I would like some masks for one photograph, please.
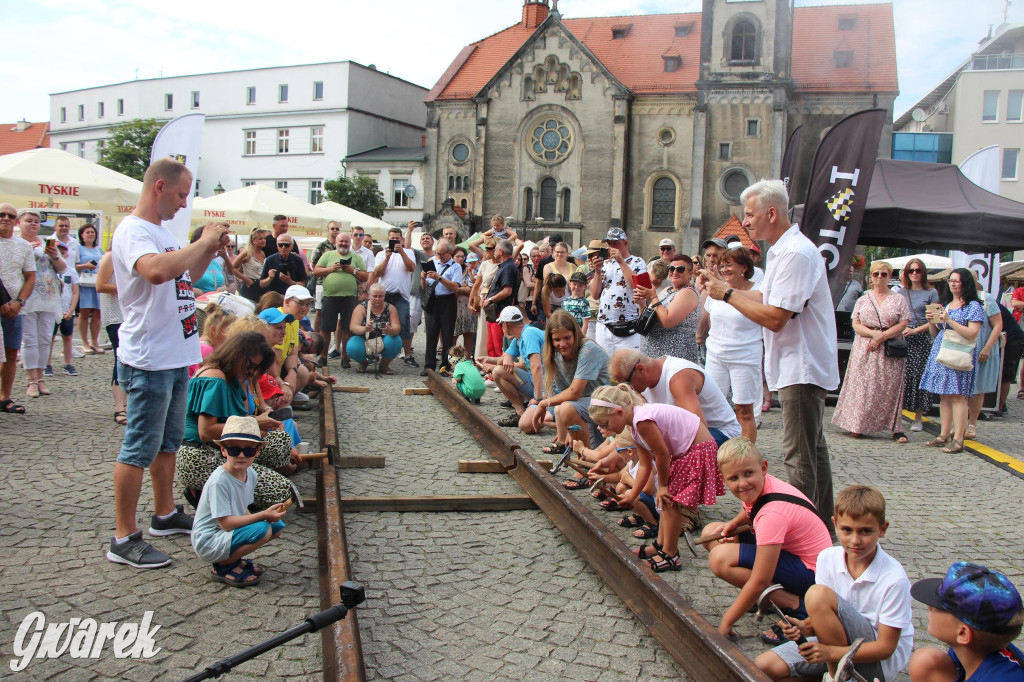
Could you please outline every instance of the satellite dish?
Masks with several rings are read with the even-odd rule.
[[[915,108],[911,113],[913,120],[920,122],[926,120],[927,116],[926,112],[921,108]]]
[[[416,188],[412,185],[406,185],[403,191],[403,193],[406,197],[411,198],[415,197],[416,193]]]

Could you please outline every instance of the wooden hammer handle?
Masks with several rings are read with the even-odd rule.
[[[308,453],[300,453],[299,456],[302,461],[307,461],[312,460],[323,459],[327,458],[328,454],[327,451],[320,451],[322,452]]]
[[[706,544],[706,543],[723,539],[723,537],[731,537],[747,531],[751,529],[751,526],[746,524],[738,527],[731,533],[728,535],[724,535],[721,533],[716,533],[706,537],[703,537],[695,541],[695,544],[700,545]]]

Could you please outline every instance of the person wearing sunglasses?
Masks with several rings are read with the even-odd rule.
[[[246,331],[229,337],[223,344],[207,357],[189,383],[184,440],[177,457],[177,479],[186,490],[185,497],[198,509],[197,501],[207,482],[223,461],[217,442],[225,431],[227,421],[233,417],[254,416],[262,434],[262,446],[255,462],[258,479],[254,489],[255,505],[263,510],[291,497],[291,483],[277,469],[290,470],[293,458],[291,438],[279,421],[270,417],[258,384],[260,377],[266,373],[274,358],[274,352],[264,335],[256,331]]]
[[[306,269],[302,257],[296,253],[296,244],[290,235],[285,233],[277,238],[276,243],[277,253],[266,257],[263,267],[259,284],[263,291],[274,291],[284,295],[290,286],[297,284],[305,284],[307,277]]]
[[[905,298],[889,289],[892,267],[883,261],[874,261],[870,269],[871,290],[857,301],[852,314],[852,322],[855,338],[842,387],[832,420],[833,424],[849,432],[851,437],[858,438],[861,434],[887,430],[898,443],[906,443],[908,439],[902,430],[902,417],[903,389],[906,357],[889,357],[886,351],[886,340],[900,338],[909,321],[910,311]]]
[[[904,390],[903,409],[913,413],[914,419],[909,431],[920,433],[923,429],[923,415],[930,409],[932,402],[932,394],[920,387],[920,380],[926,366],[928,357],[932,347],[932,339],[926,314],[928,304],[938,303],[938,292],[928,282],[927,270],[922,260],[917,258],[913,258],[905,264],[900,274],[901,286],[898,293],[905,298],[910,309],[910,321],[903,335],[909,347],[904,379]]]
[[[287,506],[281,502],[254,513],[249,513],[248,506],[253,503],[260,476],[256,470],[249,470],[265,444],[257,418],[250,416],[230,416],[223,425],[221,436],[214,441],[219,449],[218,455],[224,462],[208,478],[198,505],[192,536],[193,548],[199,558],[212,564],[210,579],[243,589],[258,584],[264,571],[252,561],[243,558],[280,535],[285,526],[283,520]]]
[[[12,233],[17,216],[16,209],[9,203],[0,203],[0,285],[5,291],[0,293],[0,301],[5,301],[0,307],[0,339],[4,348],[4,353],[0,367],[0,413],[25,414],[25,407],[15,403],[11,398],[17,368],[16,361],[22,341],[24,320],[23,309],[27,300],[33,293],[36,274],[35,258],[32,246],[25,240]]]

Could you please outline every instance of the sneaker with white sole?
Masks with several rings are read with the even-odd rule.
[[[74,365],[66,364],[63,369],[63,374],[74,377],[78,375],[77,371]]]
[[[923,431],[923,423],[919,421],[915,421],[910,428],[910,431],[915,432],[919,432]]]
[[[490,388],[497,388],[497,384],[491,379],[487,378],[489,379],[485,379],[484,383],[485,387]]]
[[[47,364],[45,368],[44,367],[43,376],[46,377],[52,377],[54,376],[54,372],[52,366],[53,365]]]
[[[125,542],[117,543],[115,539],[111,537],[109,549],[106,554],[107,559],[112,562],[129,565],[138,568],[157,568],[169,565],[172,561],[172,557],[154,548],[148,543],[142,539],[142,533],[140,529],[129,536]]]
[[[150,535],[157,536],[166,536],[176,534],[192,534],[193,517],[184,512],[184,505],[177,505],[173,514],[168,518],[162,519],[155,515],[151,516],[151,525],[148,531]]]
[[[79,347],[75,346],[76,347],[72,347],[71,357],[76,359],[85,357],[85,353],[81,351]]]

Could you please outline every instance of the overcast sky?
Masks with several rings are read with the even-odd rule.
[[[6,46],[0,54],[5,94],[0,100],[0,122],[49,120],[49,93],[145,78],[352,59],[428,88],[434,84],[463,46],[520,21],[522,0],[485,0],[475,3],[452,0],[338,0],[331,2],[248,0],[179,0],[170,3],[135,0],[36,0],[5,3],[3,22]],[[946,77],[975,48],[991,24],[1001,24],[1005,0],[894,0],[900,94],[894,111],[897,117]],[[575,17],[700,11],[701,0],[560,0],[559,9],[565,18]],[[1008,12],[1010,24],[1024,23],[1024,0],[1017,0]],[[797,5],[852,4],[847,2],[795,0]]]

